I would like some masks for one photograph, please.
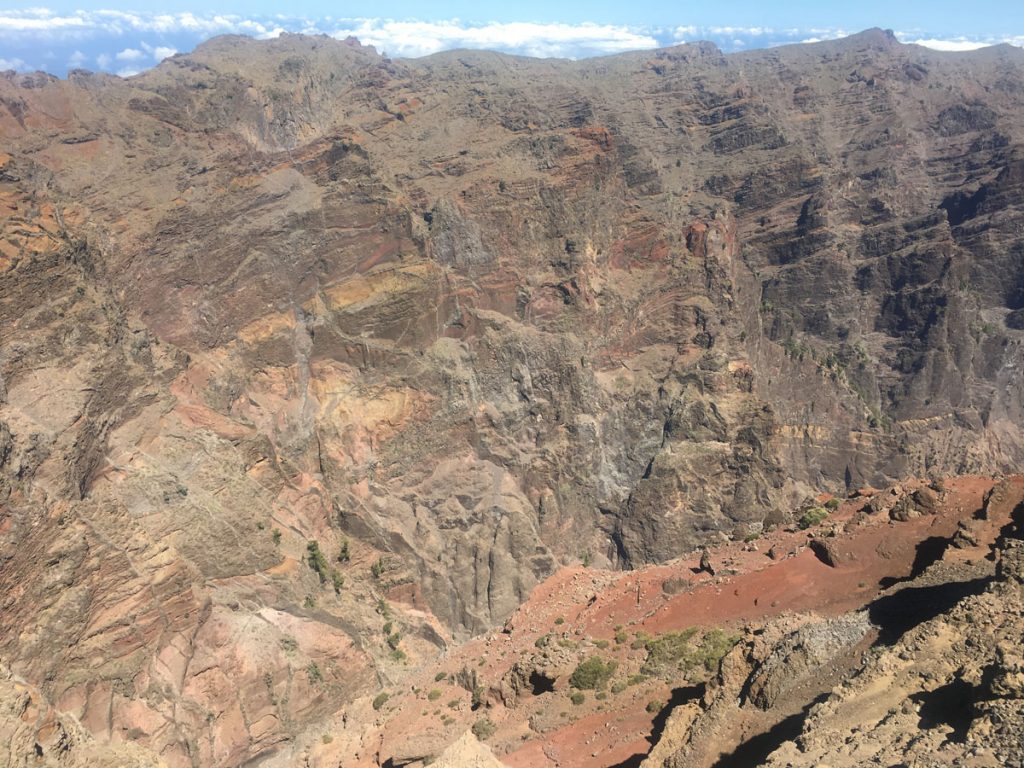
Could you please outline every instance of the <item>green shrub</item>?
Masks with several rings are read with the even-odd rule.
[[[841,503],[838,498],[831,498],[824,505],[827,510],[831,511],[835,511],[840,507]]]
[[[620,645],[624,644],[627,640],[628,636],[626,632],[622,630],[616,630],[614,638],[616,644]]]
[[[329,566],[326,558],[320,549],[318,542],[314,540],[307,541],[307,561],[310,567],[317,573],[321,583],[325,583],[329,577]]]
[[[484,741],[493,736],[496,731],[496,725],[488,718],[481,718],[475,722],[471,728],[472,732],[480,741]]]
[[[383,557],[379,557],[371,566],[371,574],[373,578],[379,580],[385,571],[386,569],[386,564]]]
[[[575,706],[579,706],[583,704],[585,700],[585,695],[580,691],[574,691],[570,696],[571,703]]]
[[[663,709],[665,705],[663,701],[657,700],[652,700],[647,703],[646,707],[646,711],[653,714],[659,712]]]
[[[382,692],[373,699],[372,704],[373,709],[379,711],[384,705],[388,700],[391,696],[386,692]]]
[[[335,593],[340,594],[344,585],[344,578],[337,570],[332,568],[330,571],[330,577]]]
[[[648,639],[645,645],[648,653],[641,670],[646,674],[674,677],[676,672],[690,668],[696,663],[695,652],[690,643],[697,631],[694,627],[678,632],[669,632],[652,639]]]
[[[737,638],[726,634],[719,629],[708,630],[695,645],[692,641],[696,634],[696,629],[692,628],[679,632],[670,632],[651,640],[647,643],[648,655],[641,670],[648,675],[658,675],[670,679],[675,677],[679,672],[688,673],[701,668],[708,672],[715,671],[723,656],[734,646]]]
[[[337,558],[338,562],[345,563],[349,562],[351,558],[349,542],[347,538],[343,538],[340,545],[339,553]]]
[[[610,689],[612,694],[618,694],[624,691],[627,687],[627,683],[620,680],[613,683]]]
[[[439,682],[443,680],[447,677],[446,673],[442,671],[437,673],[434,678],[434,682]]]
[[[565,620],[563,617],[558,617],[554,620],[554,624],[557,626],[564,624]]]
[[[828,517],[828,511],[822,507],[812,507],[804,512],[798,521],[798,525],[801,530],[805,530],[811,527],[819,524]]]
[[[616,661],[605,661],[598,657],[590,657],[581,662],[576,668],[570,677],[570,685],[575,688],[596,690],[605,686],[613,675],[618,666]]]
[[[323,676],[321,671],[316,662],[311,661],[307,667],[307,675],[310,682],[316,684],[323,681]]]
[[[442,694],[439,689],[432,689],[428,694],[428,700],[432,702],[436,701],[440,698]]]
[[[650,635],[643,631],[639,631],[630,645],[631,650],[637,650],[645,647],[650,639]]]
[[[609,647],[609,641],[602,639],[594,641],[594,645],[599,649],[604,650]]]
[[[699,660],[708,672],[716,672],[723,657],[731,650],[738,640],[736,636],[726,635],[722,630],[715,628],[705,633],[699,647]]]
[[[279,545],[281,541],[282,535],[281,531],[275,527],[271,533],[273,542],[275,545]]]

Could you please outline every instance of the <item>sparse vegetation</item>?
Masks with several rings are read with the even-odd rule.
[[[645,647],[651,638],[646,632],[639,631],[630,645],[631,650],[638,650]]]
[[[736,641],[736,637],[728,636],[718,628],[707,631],[695,645],[692,641],[698,632],[694,627],[678,632],[670,632],[648,641],[647,645],[648,655],[641,670],[648,675],[657,675],[672,680],[681,672],[688,675],[702,669],[706,672],[715,671],[723,656],[732,648]]]
[[[330,574],[332,585],[336,594],[340,594],[342,589],[344,586],[344,577],[335,569],[331,569]]]
[[[582,705],[585,701],[585,694],[581,691],[575,691],[570,695],[570,700],[573,705],[578,706]]]
[[[646,706],[646,711],[651,714],[659,712],[663,709],[665,705],[663,701],[657,700],[650,700]]]
[[[826,502],[824,506],[827,510],[831,511],[835,511],[840,507],[841,503],[838,498],[833,497]]]
[[[823,507],[812,507],[803,512],[798,521],[798,526],[801,530],[805,530],[819,524],[828,517],[828,511]]]
[[[274,545],[279,545],[282,538],[282,534],[280,530],[276,528],[274,528],[271,533],[272,538]]]
[[[345,563],[349,562],[351,558],[349,542],[347,538],[343,538],[340,545],[339,553],[337,558],[338,562]]]
[[[618,663],[612,660],[606,661],[597,656],[587,658],[578,665],[570,677],[569,682],[572,687],[579,689],[585,689],[596,690],[604,687],[615,673]]]
[[[489,739],[496,731],[496,725],[488,718],[481,718],[474,723],[471,729],[476,738],[482,741]]]
[[[323,675],[318,665],[315,661],[311,661],[307,667],[306,672],[310,683],[315,684],[323,682]]]
[[[433,689],[428,693],[427,699],[432,702],[437,701],[441,697],[442,693],[439,689]]]
[[[434,680],[435,682],[439,682],[446,679],[447,676],[445,672],[439,672],[435,675]]]
[[[371,574],[375,580],[379,580],[382,576],[386,569],[386,564],[383,557],[381,557],[371,565]]]
[[[391,696],[386,692],[382,692],[374,698],[372,702],[372,706],[375,711],[379,711],[384,705],[388,700]]]
[[[317,603],[315,598],[311,595],[306,595],[304,602],[304,607],[308,609],[312,609],[316,607]]]
[[[326,557],[321,550],[317,541],[311,540],[307,542],[307,560],[309,567],[317,573],[321,583],[326,583],[330,577],[330,569]]]

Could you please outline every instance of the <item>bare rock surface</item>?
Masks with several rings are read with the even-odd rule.
[[[465,51],[394,61],[357,42],[289,35],[270,41],[221,36],[132,79],[75,71],[64,81],[41,73],[0,75],[0,659],[102,745],[132,742],[173,766],[297,761],[342,747],[368,761],[406,736],[398,729],[383,746],[369,734],[399,702],[371,706],[378,695],[507,620],[530,626],[520,607],[572,565],[656,569],[658,582],[615,592],[661,634],[685,601],[717,617],[761,616],[775,602],[805,611],[861,603],[875,585],[858,586],[857,572],[904,579],[913,568],[912,541],[956,521],[920,478],[1018,471],[1024,455],[1022,200],[1024,180],[1024,53],[1007,45],[954,56],[903,45],[879,29],[837,41],[726,56],[707,43],[571,63]],[[854,561],[835,548],[830,577],[798,534],[764,548],[778,556],[776,579],[746,593],[663,592],[665,580],[697,577],[655,565],[788,526],[805,498],[867,486],[893,488],[870,499],[876,525],[907,526],[892,542],[871,528]],[[757,552],[713,553],[710,579],[730,579]],[[640,700],[618,747],[627,752],[652,721]],[[471,725],[460,715],[433,740],[442,747]],[[812,579],[841,579],[847,594],[811,591]],[[991,520],[1005,514],[1010,485],[988,503]],[[962,554],[987,545],[986,533],[969,532]],[[561,711],[532,712],[551,734]],[[999,686],[1014,685],[1012,647]]]

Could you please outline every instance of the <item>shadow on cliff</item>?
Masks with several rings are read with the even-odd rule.
[[[767,757],[784,743],[796,739],[802,731],[804,722],[812,707],[827,698],[828,693],[822,693],[799,711],[782,720],[766,731],[750,738],[740,744],[730,753],[723,755],[713,764],[713,768],[746,768],[763,764]]]
[[[919,587],[907,587],[878,598],[868,606],[870,621],[880,628],[877,645],[892,645],[900,639],[902,635],[919,624],[929,620],[949,610],[965,597],[980,594],[993,579],[987,576],[966,580]]]
[[[661,709],[652,722],[652,731],[647,740],[652,748],[660,740],[669,717],[675,708],[687,702],[702,697],[705,689],[704,684],[672,689],[671,697],[667,705]],[[647,757],[647,753],[637,753],[619,763],[610,766],[607,768],[638,768]]]

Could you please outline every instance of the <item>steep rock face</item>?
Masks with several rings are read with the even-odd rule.
[[[402,669],[374,637],[386,620],[380,600],[402,606],[407,654],[431,654],[449,638],[494,626],[564,559],[628,566],[666,559],[724,535],[745,535],[786,519],[811,488],[838,488],[915,473],[1007,469],[1022,458],[1021,407],[1021,52],[1003,47],[955,57],[903,46],[875,30],[842,42],[725,57],[708,44],[568,64],[461,51],[402,63],[350,42],[290,36],[267,42],[222,37],[132,80],[76,72],[65,82],[43,75],[0,77],[0,192],[6,205],[0,253],[0,479],[4,658],[99,734],[145,719],[145,740],[174,762],[230,764],[271,750],[323,710],[365,692]],[[307,541],[316,540],[347,585],[336,594],[306,565]],[[236,649],[259,648],[258,669]]]

